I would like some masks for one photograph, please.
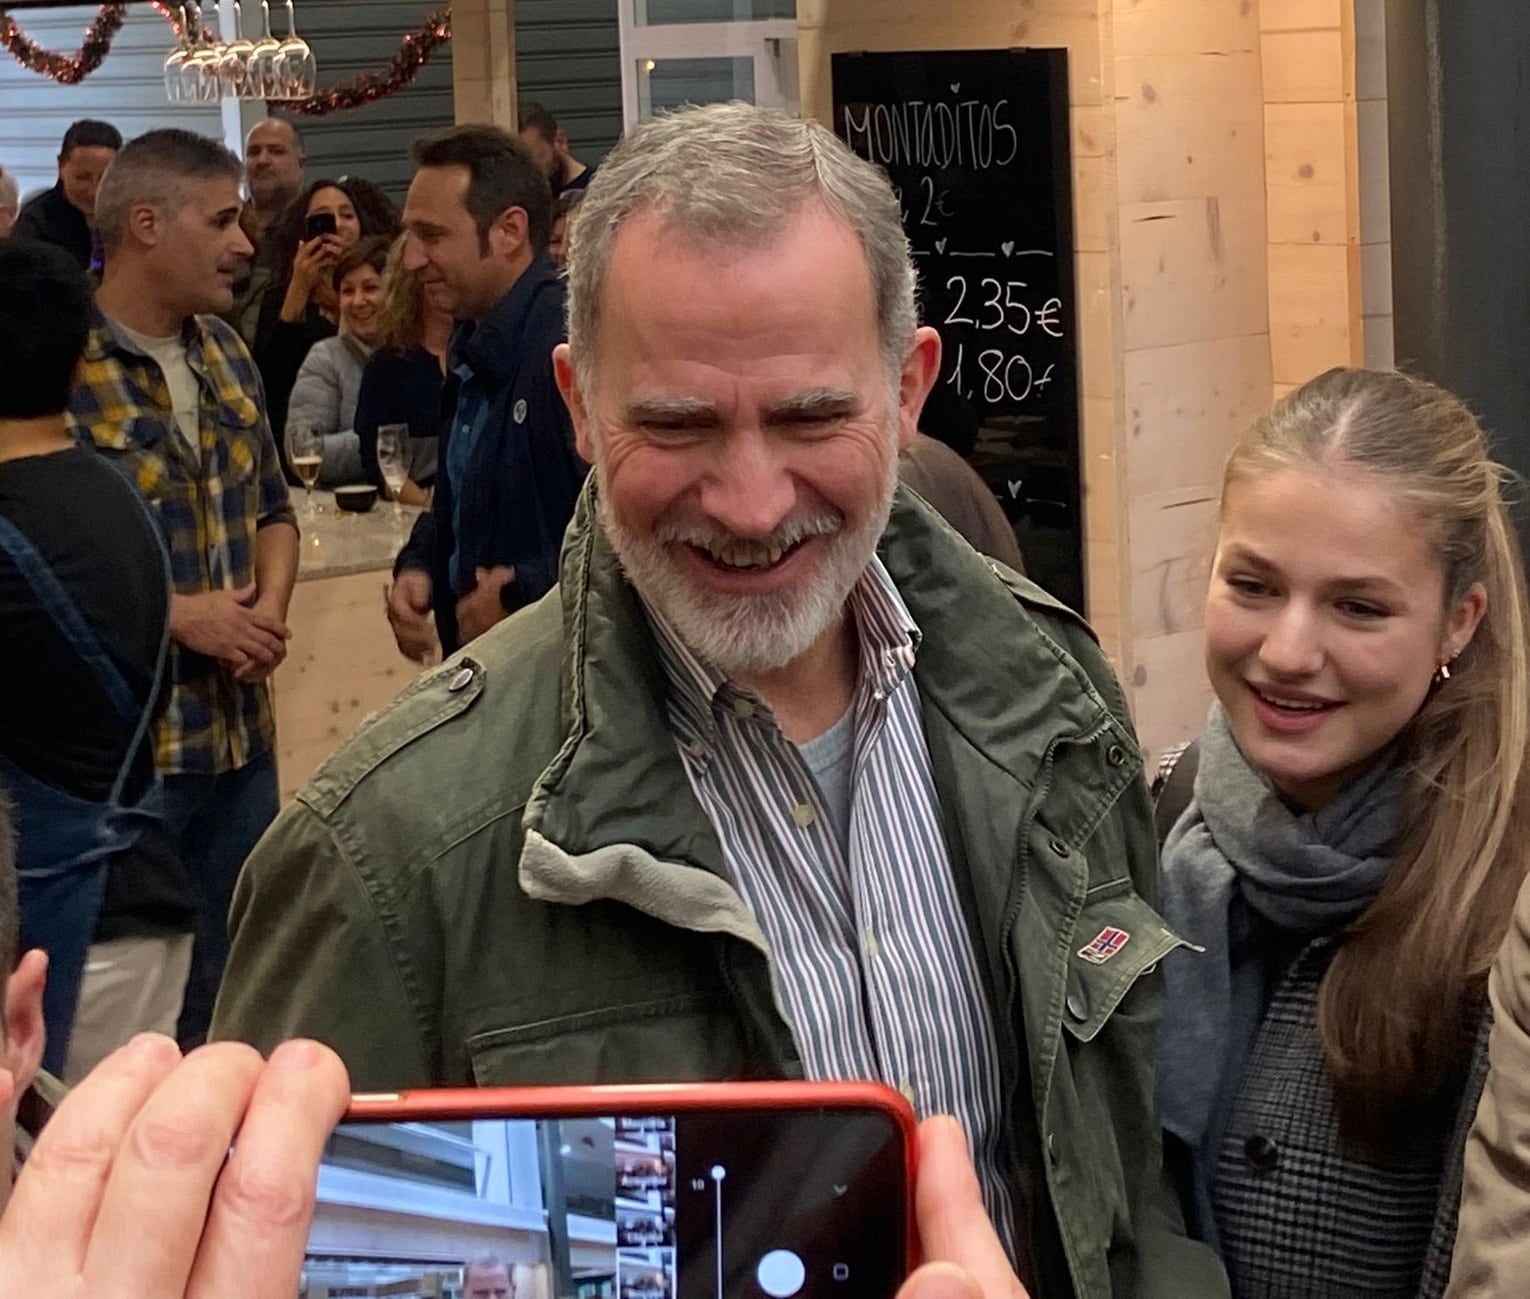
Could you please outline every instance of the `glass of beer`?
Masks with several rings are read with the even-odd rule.
[[[290,426],[287,433],[289,460],[294,472],[305,487],[306,495],[304,513],[308,519],[316,518],[322,511],[313,498],[313,488],[319,476],[323,461],[323,436],[316,430],[301,426]]]

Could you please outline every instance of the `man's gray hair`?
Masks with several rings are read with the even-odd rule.
[[[14,173],[0,165],[0,208],[15,209],[19,207],[20,197],[19,183]]]
[[[515,1289],[514,1268],[510,1262],[496,1253],[483,1253],[472,1258],[464,1263],[462,1271],[462,1284],[466,1286],[473,1272],[492,1272],[502,1268],[511,1282],[512,1293]]]
[[[240,181],[244,167],[237,155],[215,139],[174,128],[150,131],[132,140],[120,151],[105,172],[96,196],[94,214],[105,251],[111,252],[123,241],[132,205],[145,202],[168,214],[175,211],[183,200],[184,187],[189,183],[224,178]]]
[[[736,102],[686,108],[641,122],[630,130],[600,165],[580,206],[569,249],[568,307],[571,356],[583,384],[590,382],[603,285],[621,223],[642,212],[656,211],[667,233],[695,243],[733,249],[769,246],[802,208],[816,201],[855,231],[865,250],[875,302],[883,360],[892,375],[901,368],[916,327],[916,274],[902,226],[899,204],[888,178],[820,124],[773,110]]]

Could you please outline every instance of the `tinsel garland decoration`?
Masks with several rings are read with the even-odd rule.
[[[85,32],[80,49],[72,56],[60,54],[40,46],[24,33],[13,18],[0,9],[0,42],[22,67],[63,84],[77,84],[100,67],[125,21],[127,6],[119,1],[101,5],[99,12]]]
[[[403,35],[400,49],[384,70],[359,74],[346,83],[319,90],[309,98],[292,101],[269,101],[272,108],[309,116],[321,116],[338,110],[356,107],[383,99],[408,86],[439,47],[451,40],[451,7],[449,0],[442,8],[430,14],[419,31]]]

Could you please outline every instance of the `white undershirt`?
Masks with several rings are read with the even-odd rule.
[[[200,464],[200,400],[198,382],[187,362],[185,345],[180,333],[164,338],[153,337],[132,330],[119,321],[115,324],[131,342],[156,362],[163,373],[171,396],[173,417],[185,443],[195,460]]]

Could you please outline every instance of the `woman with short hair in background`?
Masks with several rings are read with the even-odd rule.
[[[383,279],[390,243],[383,237],[364,238],[341,254],[332,274],[332,285],[338,302],[339,334],[314,343],[299,372],[290,397],[286,430],[304,429],[320,435],[323,459],[316,485],[325,488],[366,481],[354,425],[357,402],[364,367],[376,345],[382,321]]]
[[[1398,374],[1335,369],[1282,399],[1230,456],[1206,612],[1206,662],[1217,700],[1199,745],[1192,796],[1164,846],[1163,912],[1170,926],[1205,952],[1170,955],[1159,1083],[1170,1157],[1182,1155],[1187,1214],[1196,1232],[1220,1249],[1236,1299],[1293,1295],[1430,1299],[1443,1293],[1453,1250],[1464,1141],[1486,1073],[1487,975],[1530,860],[1525,586],[1519,553],[1501,490],[1506,472],[1490,458],[1482,430],[1462,401],[1436,386]]]

